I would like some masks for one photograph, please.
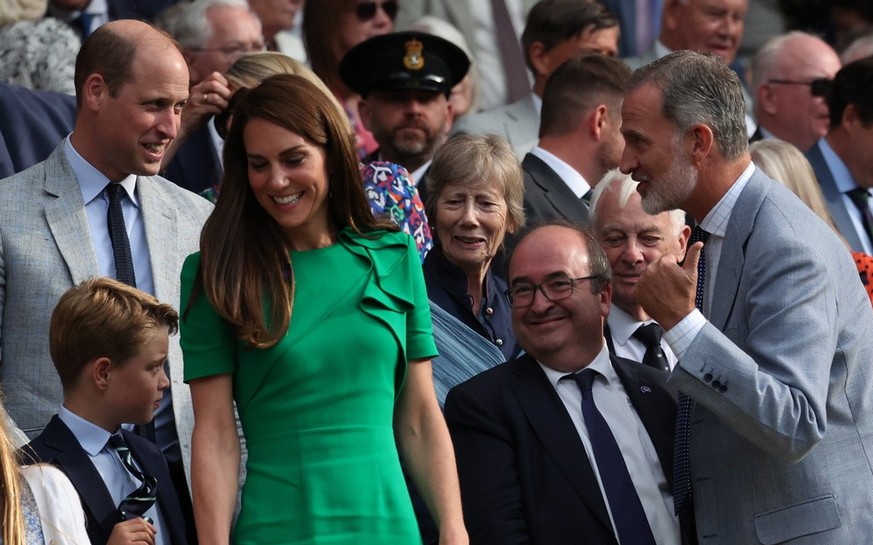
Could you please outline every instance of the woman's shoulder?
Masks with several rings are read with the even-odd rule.
[[[350,228],[345,228],[340,233],[340,238],[348,244],[362,246],[371,249],[378,249],[394,247],[399,248],[405,248],[414,243],[412,237],[406,233],[399,231],[380,229],[362,233],[357,232]]]

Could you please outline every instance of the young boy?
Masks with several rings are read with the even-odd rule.
[[[151,545],[186,545],[186,523],[165,460],[156,445],[134,433],[121,429],[122,423],[149,424],[169,381],[164,371],[168,348],[168,336],[178,330],[178,315],[170,305],[160,303],[150,295],[110,278],[92,278],[70,289],[62,296],[51,317],[49,337],[51,355],[63,387],[65,403],[40,435],[24,448],[25,459],[54,464],[65,472],[78,492],[88,519],[87,530],[92,545],[117,545],[139,541]]]

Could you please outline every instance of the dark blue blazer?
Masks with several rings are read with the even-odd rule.
[[[472,545],[517,545],[526,544],[571,545],[617,545],[605,504],[581,440],[563,403],[543,371],[529,354],[479,374],[451,390],[445,402],[445,415],[455,447],[466,523]],[[652,441],[668,483],[672,483],[673,463],[673,442],[676,408],[675,396],[666,386],[664,373],[612,355],[611,361]]]
[[[87,519],[87,531],[92,545],[106,545],[116,523],[120,522],[118,511],[100,475],[74,435],[56,414],[40,435],[22,449],[24,463],[49,463],[58,467],[67,475],[79,494]],[[162,530],[171,545],[187,545],[186,524],[164,457],[154,444],[133,433],[121,431],[134,458],[145,473],[155,476],[158,482],[157,488],[158,504],[164,523]]]
[[[849,244],[852,250],[858,252],[864,252],[862,240],[852,221],[850,214],[843,200],[842,194],[837,187],[836,182],[826,162],[818,142],[805,154],[812,167],[820,187],[829,212],[837,228]]]
[[[50,91],[39,91],[17,86],[0,83],[0,179],[10,176],[46,159],[57,146],[72,130],[74,123],[76,110],[75,97]]]
[[[177,151],[170,163],[161,175],[178,185],[195,193],[199,193],[220,183],[223,173],[221,161],[212,143],[208,127],[205,125],[192,134],[189,138]]]

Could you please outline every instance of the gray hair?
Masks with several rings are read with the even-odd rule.
[[[212,35],[213,30],[210,25],[206,16],[208,9],[215,7],[232,7],[246,9],[258,23],[260,28],[260,21],[251,9],[247,0],[195,0],[191,2],[181,2],[170,7],[159,14],[155,20],[155,25],[166,32],[176,40],[182,48],[198,48],[205,47]]]
[[[599,206],[602,195],[613,187],[620,209],[624,209],[632,194],[636,192],[638,184],[631,176],[623,173],[618,169],[612,169],[605,174],[593,189],[589,207],[592,225],[597,225],[599,220]],[[685,212],[679,209],[674,209],[666,212],[675,228],[675,234],[679,234],[685,225]]]
[[[696,124],[701,123],[707,125],[712,131],[717,146],[725,160],[735,160],[748,150],[748,140],[745,121],[745,103],[742,92],[742,86],[736,74],[716,55],[686,50],[671,53],[640,68],[632,75],[628,85],[628,93],[648,83],[662,90],[662,114],[681,131],[686,131]]]
[[[521,166],[511,147],[505,139],[493,134],[480,135],[458,134],[447,140],[436,153],[425,180],[427,190],[426,215],[436,221],[436,204],[443,189],[447,184],[457,184],[475,187],[489,182],[494,176],[503,188],[507,209],[507,232],[514,233],[524,226],[525,218],[523,199],[524,191],[524,178]]]

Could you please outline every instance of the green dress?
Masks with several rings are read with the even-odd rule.
[[[379,233],[374,241],[345,230],[341,231],[335,246],[291,254],[296,286],[291,324],[285,337],[271,349],[245,349],[203,296],[196,300],[181,323],[181,341],[185,356],[185,381],[232,372],[234,393],[248,449],[247,479],[242,492],[242,507],[233,536],[235,544],[288,544],[409,545],[421,542],[401,470],[393,430],[394,404],[404,380],[407,360],[435,357],[429,310],[418,254],[413,239],[404,233]],[[182,308],[186,309],[199,262],[199,253],[188,257],[182,271]]]

